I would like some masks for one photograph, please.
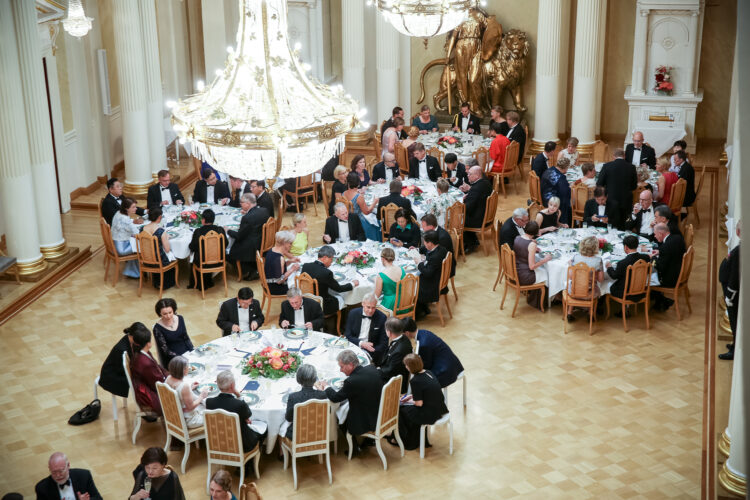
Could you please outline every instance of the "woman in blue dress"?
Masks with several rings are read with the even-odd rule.
[[[374,217],[365,217],[372,213],[377,209],[379,198],[375,198],[369,206],[365,202],[363,190],[359,188],[360,180],[358,176],[355,172],[350,172],[347,177],[347,181],[348,189],[341,195],[352,203],[352,210],[359,218],[365,233],[366,239],[380,242],[381,238],[380,225],[372,223],[370,219],[377,221]]]
[[[162,209],[159,207],[151,207],[148,212],[149,224],[145,225],[141,230],[157,238],[160,256],[162,265],[168,265],[171,261],[167,255],[171,250],[169,241],[169,237],[164,228],[160,226],[162,215]],[[171,288],[175,285],[175,270],[174,268],[164,272],[164,290]],[[153,286],[159,289],[161,276],[156,273],[152,273]]]
[[[424,104],[421,108],[420,113],[414,117],[411,125],[418,128],[421,134],[424,134],[438,131],[438,122],[436,118],[430,114],[430,107]]]

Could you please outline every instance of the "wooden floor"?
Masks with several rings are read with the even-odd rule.
[[[456,280],[460,301],[453,306],[454,318],[442,329],[435,313],[419,324],[445,339],[461,359],[468,373],[468,410],[461,410],[460,388],[451,387],[449,405],[454,423],[455,453],[449,456],[447,430],[437,429],[424,461],[413,451],[402,458],[385,442],[390,469],[385,473],[373,449],[349,463],[341,452],[332,459],[334,483],[329,487],[324,466],[311,459],[300,459],[300,489],[294,493],[291,475],[272,454],[261,458],[259,488],[267,499],[294,496],[301,498],[495,498],[697,498],[700,492],[703,349],[707,242],[705,228],[696,232],[696,257],[691,287],[693,313],[677,323],[674,311],[652,314],[651,329],[646,331],[642,313],[630,320],[631,332],[624,333],[620,318],[596,323],[594,336],[588,336],[587,322],[579,321],[564,335],[560,305],[543,314],[528,307],[522,299],[516,319],[510,319],[510,308],[498,310],[502,290],[491,291],[498,267],[496,254],[475,253],[459,264]],[[133,404],[113,423],[109,395],[100,389],[103,410],[99,421],[80,427],[69,426],[66,419],[92,399],[92,383],[106,354],[128,324],[139,320],[151,327],[157,318],[152,311],[158,294],[149,287],[137,298],[137,281],[122,278],[115,289],[103,282],[102,253],[2,327],[0,338],[1,393],[0,398],[0,494],[15,490],[31,497],[34,484],[48,474],[46,462],[52,451],[66,451],[73,467],[90,468],[103,496],[124,498],[132,488],[132,472],[146,446],[163,446],[165,438],[163,423],[144,424],[135,446],[130,443]],[[182,287],[164,294],[175,298],[196,345],[221,335],[214,323],[223,294],[218,287],[209,292],[204,302],[195,290],[186,290],[186,274],[182,274]],[[79,211],[64,216],[67,241],[99,243],[96,212]],[[206,466],[204,449],[191,451],[187,473],[180,476],[188,499],[205,498]],[[528,188],[519,183],[517,193],[501,199],[498,215],[506,218],[514,207],[524,205]],[[312,235],[320,235],[323,219],[308,209]],[[169,453],[170,464],[179,469],[182,451]],[[699,203],[704,214],[708,212],[706,190]],[[269,321],[275,321],[279,306],[276,300]],[[230,297],[240,284],[230,281]],[[257,281],[252,283],[256,295],[262,293]],[[730,371],[724,366],[719,381]]]

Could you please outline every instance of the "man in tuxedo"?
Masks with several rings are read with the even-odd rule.
[[[547,141],[544,146],[544,151],[538,154],[532,161],[531,170],[535,172],[540,179],[544,173],[549,167],[550,161],[553,157],[557,144],[553,141]]]
[[[224,240],[224,248],[226,248],[228,242],[224,228],[214,224],[215,218],[215,212],[211,209],[207,209],[202,212],[201,227],[195,230],[188,248],[193,254],[193,262],[200,262],[200,237],[206,235],[213,230],[220,235]],[[211,288],[214,284],[213,279],[213,273],[209,272],[204,274],[203,281],[205,289]],[[196,284],[192,271],[190,274],[188,289],[195,288]],[[212,177],[215,174],[211,173]]]
[[[601,186],[597,186],[594,190],[594,198],[587,200],[584,207],[583,221],[590,226],[601,227],[606,228],[609,223],[619,229],[620,214],[619,207],[615,201],[609,198],[606,189]]]
[[[638,237],[631,235],[623,237],[623,247],[626,255],[623,259],[619,261],[614,268],[609,260],[606,263],[606,271],[610,278],[615,280],[610,289],[610,293],[615,297],[622,298],[623,296],[627,271],[627,267],[635,263],[640,260],[644,260],[650,262],[649,256],[637,252],[637,248],[639,243]],[[643,296],[630,296],[629,300],[640,300]]]
[[[242,195],[241,200],[241,208],[244,214],[241,219],[238,231],[230,230],[228,232],[235,240],[229,252],[229,258],[233,261],[240,261],[243,267],[249,271],[246,274],[243,278],[249,280],[257,279],[259,273],[255,270],[256,264],[256,251],[261,248],[263,226],[271,216],[265,208],[257,206],[255,197],[252,193]]]
[[[492,185],[488,179],[484,176],[481,167],[477,166],[473,166],[469,169],[468,176],[469,182],[461,186],[461,191],[465,192],[464,201],[466,212],[465,227],[472,228],[476,228],[481,227],[484,218],[486,207],[486,201],[492,192]],[[471,253],[479,247],[479,241],[475,232],[464,231],[464,235],[465,253]]]
[[[379,369],[384,384],[388,382],[391,378],[401,375],[401,395],[407,392],[409,380],[409,373],[403,362],[405,356],[412,352],[412,344],[408,337],[404,335],[403,324],[402,320],[398,318],[389,318],[385,323],[385,328],[389,343],[382,363]]]
[[[414,150],[414,155],[409,161],[409,177],[414,179],[427,180],[434,182],[443,175],[439,163],[437,159],[427,154],[423,143],[416,142]]]
[[[638,180],[635,166],[627,162],[624,158],[625,154],[623,150],[618,148],[614,152],[614,160],[604,164],[600,172],[596,185],[605,187],[609,197],[616,202],[618,207],[629,207],[632,202],[632,192],[636,189]],[[622,227],[623,221],[621,217],[620,220],[611,219],[611,223],[616,227]]]
[[[510,127],[506,135],[509,140],[519,142],[518,163],[522,165],[526,142],[526,134],[524,129],[520,124],[520,115],[515,111],[509,111],[506,115],[506,120],[509,127]]]
[[[168,170],[160,170],[157,175],[158,179],[157,183],[149,187],[147,195],[147,206],[181,205],[186,202],[176,183],[171,183],[171,177]]]
[[[526,208],[519,207],[514,210],[511,217],[506,220],[501,227],[498,237],[498,242],[501,249],[503,244],[508,244],[512,251],[515,239],[515,238],[524,234],[524,230],[523,229],[529,221],[529,214]]]
[[[641,166],[646,166],[651,169],[655,169],[656,156],[655,151],[652,147],[644,143],[644,138],[642,132],[637,131],[632,135],[633,143],[626,145],[626,161],[636,167]]]
[[[675,165],[675,155],[679,150],[685,151],[686,155],[686,159],[688,159],[687,154],[686,147],[687,149],[687,143],[683,140],[679,140],[674,142],[672,150],[672,154],[670,157],[670,167],[669,171],[679,174],[680,167]]]
[[[323,237],[324,243],[329,243],[355,241],[366,241],[366,236],[358,216],[351,217],[346,206],[343,203],[339,202],[334,205],[334,214],[326,219]]]
[[[111,225],[114,216],[120,209],[122,201],[124,200],[122,183],[116,178],[110,178],[106,184],[109,192],[102,201],[101,206],[102,217],[106,220],[107,224]],[[141,208],[137,208],[136,213],[140,218],[145,214],[145,210]]]
[[[740,294],[740,268],[741,264],[740,255],[740,244],[738,243],[729,253],[727,257],[723,260],[719,268],[718,278],[721,284],[732,334],[732,342],[726,345],[727,349],[726,353],[719,354],[719,359],[726,360],[733,360],[737,327],[737,322]],[[741,235],[741,221],[738,221],[736,227],[736,234],[739,239]]]
[[[381,209],[391,203],[405,210],[408,216],[416,218],[416,215],[413,210],[410,200],[401,194],[402,188],[402,183],[400,179],[395,179],[389,183],[389,190],[390,194],[379,199],[376,215],[379,221],[381,217]]]
[[[444,158],[444,162],[448,181],[452,186],[458,188],[464,183],[468,183],[467,168],[463,163],[459,162],[456,153],[447,153]]]
[[[200,203],[208,203],[224,205],[230,202],[231,195],[228,187],[226,183],[217,179],[216,175],[211,168],[207,168],[202,171],[203,179],[196,182],[193,195],[193,201]]]
[[[362,300],[362,306],[351,310],[348,315],[344,332],[345,337],[352,343],[367,351],[376,367],[380,365],[388,345],[388,340],[385,329],[386,315],[377,309],[378,298],[372,293],[368,293]]]
[[[457,380],[459,374],[465,370],[458,358],[447,344],[439,337],[429,330],[418,329],[415,321],[410,318],[405,318],[402,320],[404,327],[404,333],[413,340],[419,341],[419,350],[417,354],[422,358],[425,370],[430,370],[443,388],[449,386]]]
[[[470,113],[470,106],[468,102],[462,102],[460,109],[460,113],[456,113],[453,117],[452,122],[452,130],[455,132],[465,132],[471,134],[481,134],[481,129],[480,120],[477,116]]]
[[[236,387],[236,383],[232,372],[228,370],[223,370],[217,376],[217,383],[220,393],[216,397],[205,399],[205,406],[207,410],[221,409],[239,415],[243,453],[251,452],[258,445],[260,436],[257,432],[250,428],[252,412],[247,403],[241,399],[241,393]],[[247,465],[253,463],[249,461],[245,468],[247,472]]]
[[[304,297],[300,289],[296,287],[292,287],[287,292],[287,300],[282,302],[278,323],[281,328],[290,328],[294,326],[304,327],[310,330],[322,331],[324,327],[324,315],[320,305],[316,300]]]
[[[259,207],[265,208],[268,212],[270,217],[274,217],[275,212],[274,205],[271,195],[266,190],[266,184],[264,180],[250,180],[250,187],[251,191],[256,197],[256,202]]]
[[[239,290],[236,298],[225,301],[221,304],[219,313],[216,322],[217,326],[222,330],[222,335],[227,336],[233,333],[247,331],[255,331],[263,325],[265,319],[261,309],[259,301],[253,298],[254,294],[250,287],[242,287]]]
[[[449,232],[438,225],[438,221],[434,214],[427,213],[421,219],[421,228],[423,233],[426,233],[430,231],[435,231],[438,236],[438,244],[452,254],[451,278],[455,276],[456,264],[456,254],[453,247],[453,241]],[[427,254],[427,249],[425,245],[421,245],[419,249],[420,254]]]
[[[400,179],[400,169],[393,153],[386,152],[383,156],[383,160],[373,166],[372,181],[378,183],[391,182],[395,179]]]
[[[421,262],[414,260],[417,265],[420,272],[419,279],[419,288],[416,311],[416,318],[421,319],[430,313],[429,303],[438,302],[441,291],[439,286],[442,269],[442,263],[447,254],[447,250],[439,245],[438,235],[436,231],[430,231],[424,234],[424,245],[426,249],[425,260]]]
[[[683,149],[673,154],[675,166],[680,169],[678,175],[680,179],[685,179],[687,185],[683,203],[683,207],[687,207],[692,206],[696,198],[695,187],[695,172],[693,167],[687,160],[687,154]]]
[[[654,237],[654,233],[653,229],[654,225],[655,207],[653,203],[653,196],[651,191],[647,189],[640,193],[639,202],[634,205],[631,215],[626,220],[624,227],[625,230],[635,232],[641,236],[653,241]]]
[[[667,205],[661,204],[654,207],[654,220],[652,223],[652,227],[659,223],[663,223],[666,224],[671,234],[675,234],[682,235],[677,218],[672,212]],[[656,240],[653,236],[649,240],[654,241]]]
[[[229,185],[231,192],[231,200],[229,203],[230,206],[237,208],[241,208],[241,196],[246,193],[248,194],[252,193],[250,185],[247,181],[229,175]]]
[[[333,314],[340,309],[338,300],[328,292],[332,290],[339,293],[352,290],[355,287],[359,285],[359,281],[355,279],[352,283],[342,284],[338,283],[335,279],[333,273],[329,268],[332,263],[335,256],[335,250],[331,246],[323,245],[318,252],[318,259],[313,262],[309,262],[304,264],[301,269],[301,273],[307,273],[318,282],[318,291],[323,300],[323,310],[325,315]]]
[[[48,463],[50,475],[36,484],[35,489],[37,500],[58,500],[62,499],[87,500],[101,500],[102,498],[97,489],[90,471],[84,469],[70,468],[70,464],[65,454],[60,452],[55,452],[50,457]]]
[[[686,251],[685,242],[681,235],[670,234],[666,224],[661,223],[654,225],[654,235],[659,245],[656,254],[654,266],[658,276],[661,287],[671,288],[676,286],[681,269],[683,257]],[[661,292],[652,292],[653,306],[656,311],[665,311],[673,304],[673,300],[665,297]]]
[[[403,108],[397,106],[393,108],[391,118],[385,121],[381,127],[381,136],[387,129],[391,127],[395,127],[394,122],[395,118],[399,118],[404,119],[404,112]],[[401,140],[408,138],[408,134],[403,128],[399,135]]]

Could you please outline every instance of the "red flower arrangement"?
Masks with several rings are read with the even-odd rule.
[[[261,376],[273,379],[281,378],[288,374],[295,373],[301,362],[299,354],[291,353],[283,349],[283,345],[280,344],[275,347],[268,346],[259,352],[252,355],[247,359],[242,369],[242,374],[247,374],[254,378]]]
[[[447,135],[449,136],[444,136],[439,138],[437,142],[437,146],[444,149],[448,147],[448,146],[461,147],[463,146],[462,142],[458,137]]]
[[[197,227],[201,225],[202,215],[195,211],[190,210],[188,211],[184,211],[175,219],[175,223],[178,225],[181,223],[187,224],[193,227]]]
[[[418,186],[414,185],[403,186],[401,192],[402,196],[420,196],[423,194],[423,190]]]
[[[605,238],[596,238],[598,239],[598,243],[599,249],[603,251],[605,253],[612,252],[613,248],[612,244],[608,242]]]
[[[338,257],[336,261],[339,265],[355,265],[358,269],[372,266],[375,260],[375,258],[366,251],[354,250]]]
[[[670,96],[674,88],[674,86],[671,80],[671,74],[672,66],[662,66],[664,65],[656,67],[655,78],[655,84],[654,91],[663,93]]]

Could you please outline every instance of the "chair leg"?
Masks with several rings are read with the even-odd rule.
[[[375,442],[377,452],[383,464],[384,470],[387,470],[387,461],[382,449],[381,440],[382,439],[376,439]]]
[[[341,310],[338,310],[337,312],[336,323],[336,331],[337,335],[341,335],[340,323],[341,319]]]
[[[256,479],[260,479],[259,468],[259,462],[261,455],[260,449],[259,452],[255,455],[254,460],[254,470],[256,478]]]
[[[493,292],[495,291],[497,286],[500,282],[504,274],[502,268],[501,267],[498,271],[498,274],[495,282],[493,288]]]
[[[104,281],[106,283],[108,276],[110,260],[108,256],[105,251],[104,260],[104,266],[105,270]]]
[[[159,294],[159,298],[161,299],[163,295],[163,291],[164,279],[165,275],[162,271],[162,273],[160,273],[160,279]]]
[[[447,294],[446,294],[442,296],[444,298],[445,304],[449,314],[449,316],[452,320],[452,312],[449,303]]]
[[[113,280],[113,288],[116,287],[116,284],[119,278],[120,268],[119,264],[119,260],[115,260],[114,262],[115,266]]]
[[[453,453],[453,429],[452,422],[450,421],[448,422],[449,436],[449,454],[452,455]]]
[[[595,299],[594,302],[591,307],[589,311],[590,321],[590,336],[593,335],[593,320],[594,316],[597,306],[597,302]]]
[[[622,317],[624,327],[624,331],[627,333],[628,331],[626,319],[626,307],[624,299],[621,305]]]
[[[244,483],[244,469],[245,471],[244,463],[241,467],[240,465],[240,480],[239,484],[240,488]],[[210,481],[207,485],[207,490],[210,486]],[[210,479],[210,475],[209,473],[209,477]],[[210,472],[210,467],[209,470]]]
[[[646,301],[644,305],[646,322],[646,330],[650,329],[649,314],[649,309],[648,305],[649,301],[648,294],[647,297]],[[677,302],[676,299],[675,302]]]
[[[540,301],[541,311],[544,312],[544,304],[546,292],[546,287],[542,287],[541,290],[541,296]]]
[[[419,448],[419,454],[421,459],[425,458],[424,457],[425,445],[425,432],[427,425],[420,425],[419,437],[420,441]]]
[[[172,436],[171,434],[167,433],[166,443],[165,444],[163,448],[165,452],[168,452],[170,447]]]
[[[489,256],[489,251],[486,244],[486,232],[483,228],[481,232],[480,231],[481,237],[481,245],[483,246],[484,250],[485,256]]]
[[[353,448],[352,437],[351,435],[348,431],[346,434],[346,438],[348,446],[348,460],[350,461],[352,457]]]
[[[504,302],[505,301],[508,289],[508,283],[506,278],[505,283],[504,291],[500,306],[500,310],[503,310]]]
[[[679,308],[679,291],[674,294],[675,310],[678,318],[678,322],[682,320]]]
[[[466,261],[466,254],[465,252],[463,235],[462,232],[459,237],[459,241],[460,251],[464,264]]]
[[[690,304],[689,295],[689,291],[687,287],[684,287],[683,289],[689,313],[693,314],[692,313],[692,309]]]
[[[202,271],[200,274],[201,289],[202,299],[205,300],[205,293],[204,278],[204,274]]]
[[[326,458],[326,465],[329,478],[329,484],[332,484],[332,473],[330,463],[330,449],[327,449],[325,456]]]
[[[293,479],[294,489],[297,490],[298,484],[297,478],[296,459],[295,457],[292,457],[292,465]]]
[[[136,437],[140,428],[142,420],[141,416],[137,416],[135,421],[134,428],[132,435],[132,442],[135,446],[136,442]]]
[[[568,312],[568,308],[567,303],[565,299],[565,296],[563,296],[562,312],[564,324],[564,334],[568,334],[568,318],[567,320]]]
[[[98,399],[98,383],[101,377],[97,376],[94,381],[93,386],[94,399]]]
[[[242,270],[240,260],[236,261],[236,266],[238,274],[238,280],[236,281],[241,282],[242,280]]]
[[[226,265],[225,263],[223,270],[222,269],[222,274],[225,291],[225,297],[229,296],[228,295],[227,276],[227,272]]]
[[[185,473],[186,469],[186,465],[189,457],[190,451],[190,443],[186,442],[184,445],[185,450],[184,453],[183,459],[181,465],[181,469],[183,476]]]
[[[452,276],[450,280],[451,282],[451,286],[453,291],[454,297],[456,302],[458,302],[458,298],[457,291],[455,285],[454,279]]]
[[[394,434],[398,444],[399,444],[401,455],[401,457],[404,457],[405,451],[403,443],[399,432],[398,427],[397,426],[394,430]]]
[[[280,445],[283,457],[283,470],[287,470],[288,469],[289,455],[288,451],[286,447],[282,445]]]
[[[515,313],[518,305],[521,293],[521,291],[520,289],[516,289],[516,294],[514,306],[511,317],[514,318]]]
[[[462,379],[462,385],[463,383],[462,391],[463,405],[465,409],[467,406],[467,384],[466,375],[465,373]]]
[[[211,468],[211,462],[209,461],[207,465],[207,471],[206,488],[207,494],[210,490]],[[240,488],[243,483],[244,470],[244,466],[240,466]]]
[[[437,308],[438,315],[441,323],[441,326],[445,327],[445,323],[441,308],[440,302],[440,298],[438,298],[438,300],[436,304]]]
[[[605,319],[606,321],[609,317],[610,313],[610,297],[608,294],[605,299],[606,312]]]
[[[116,423],[118,420],[117,401],[117,399],[116,401],[117,396],[113,394],[112,397],[112,401],[113,419]]]

